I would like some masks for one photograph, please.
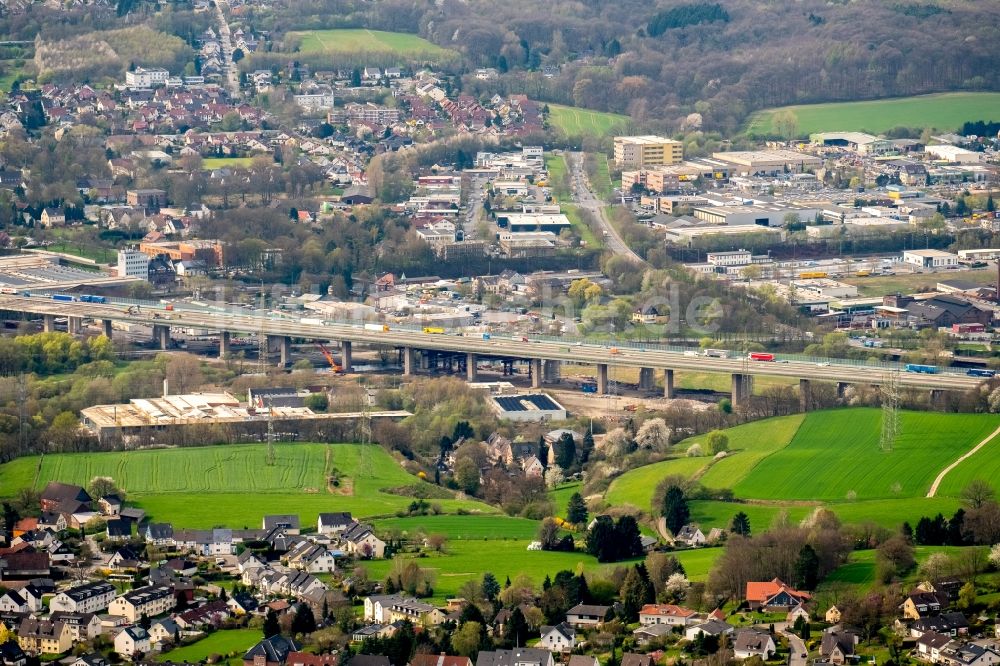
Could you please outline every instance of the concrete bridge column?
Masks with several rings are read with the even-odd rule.
[[[431,366],[429,353],[425,351],[420,352],[420,361],[419,365],[421,370],[429,370]]]
[[[740,406],[750,397],[752,384],[752,377],[748,375],[738,374],[732,374],[732,394],[731,401],[734,407]]]
[[[936,409],[942,407],[944,403],[945,391],[942,389],[930,389],[930,406]]]
[[[529,370],[531,377],[531,387],[534,389],[539,389],[542,385],[542,359],[531,359],[530,362]]]
[[[639,380],[639,384],[638,388],[641,390],[651,390],[655,388],[655,374],[653,368],[640,368]]]
[[[170,332],[169,326],[159,325],[153,325],[153,339],[155,344],[162,350],[167,350],[169,347],[170,339],[169,330]]]
[[[108,319],[103,319],[101,323],[103,331],[103,335],[109,339],[112,339],[112,333],[113,329],[112,325],[112,321]]]
[[[849,385],[849,382],[837,382],[836,387],[836,394],[838,399],[844,399],[846,395],[846,391]]]
[[[468,382],[474,382],[478,381],[477,368],[477,356],[473,353],[466,353],[465,368]]]
[[[341,363],[344,373],[348,373],[352,372],[352,343],[349,341],[341,341],[341,352],[342,358]]]
[[[68,317],[67,329],[70,334],[79,334],[82,329],[82,318],[78,317]]]
[[[279,340],[280,348],[280,354],[279,363],[281,367],[288,367],[291,363],[291,338],[287,336],[281,336]]]
[[[413,376],[415,368],[414,367],[415,363],[414,352],[413,348],[409,347],[403,347],[402,354],[403,376]]]
[[[597,369],[597,394],[602,395],[606,395],[608,392],[608,364],[598,364]]]
[[[545,381],[551,383],[559,383],[561,379],[561,362],[556,360],[548,360],[543,363],[543,372]]]
[[[800,411],[805,412],[810,408],[812,402],[811,387],[811,381],[803,378],[799,380],[799,405]]]
[[[667,399],[674,399],[674,370],[670,369],[665,369],[664,374],[664,397]]]
[[[43,314],[43,331],[47,333],[54,332],[55,330],[55,315],[47,314]]]
[[[219,339],[219,358],[224,359],[228,358],[231,352],[231,334],[227,331],[221,331]]]

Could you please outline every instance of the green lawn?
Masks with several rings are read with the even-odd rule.
[[[61,240],[42,248],[46,251],[67,254],[93,260],[99,263],[107,264],[112,263],[117,261],[117,251],[113,249],[104,248],[84,243],[77,243],[70,241]]]
[[[652,495],[658,482],[667,476],[676,475],[690,477],[711,463],[709,455],[695,458],[680,457],[667,460],[633,469],[614,480],[606,492],[606,500],[613,506],[631,505],[649,513]]]
[[[410,536],[418,532],[428,534],[444,534],[451,540],[481,540],[485,538],[505,540],[509,539],[526,540],[534,540],[540,524],[538,521],[501,515],[434,515],[428,516],[378,519],[376,526],[379,531],[398,531],[404,536]]]
[[[572,205],[563,205],[562,209],[572,225],[573,231],[588,248],[599,248],[603,247],[603,243],[588,225],[584,223],[580,216],[579,207]]]
[[[591,110],[582,108],[555,104],[548,104],[549,110],[549,122],[551,126],[561,131],[568,136],[574,136],[581,135],[599,137],[607,136],[616,131],[624,131],[630,122],[629,116]]]
[[[595,155],[596,163],[596,172],[590,184],[594,190],[602,199],[607,200],[611,198],[613,193],[613,186],[610,175],[610,166],[606,155],[602,154]]]
[[[291,444],[276,444],[276,465],[266,465],[266,444],[248,444],[103,453],[45,455],[37,488],[52,480],[87,485],[94,476],[111,476],[127,493],[129,499],[158,520],[172,521],[177,526],[196,528],[216,526],[256,527],[265,513],[297,513],[305,526],[315,523],[318,512],[349,511],[360,517],[387,515],[405,508],[413,498],[386,493],[382,489],[423,483],[403,470],[381,447],[350,444]],[[24,457],[0,466],[0,496],[12,496],[19,488],[32,485],[37,457]],[[479,502],[449,499],[435,501],[446,511],[465,509],[490,513],[496,510]],[[334,492],[327,491],[326,475],[335,468],[344,481]],[[366,447],[367,462],[362,470],[362,449]]]
[[[240,656],[262,639],[261,631],[255,629],[218,630],[193,644],[180,647],[163,653],[157,657],[157,661],[168,661],[176,663],[196,663],[204,660],[212,654],[217,654],[225,656],[238,652]]]
[[[854,551],[850,554],[848,563],[835,570],[821,583],[820,590],[835,585],[844,583],[854,585],[869,586],[875,582],[876,562],[876,550],[871,550]],[[960,547],[946,546],[915,546],[915,558],[920,565],[933,553],[943,553],[950,556],[960,553],[964,549]],[[914,581],[918,579],[915,572],[909,577]]]
[[[713,465],[701,479],[703,485],[710,488],[732,487],[735,483],[743,479],[768,456],[788,445],[804,419],[804,415],[799,414],[750,423],[730,429],[727,433],[729,440],[729,455]],[[701,444],[704,451],[708,454],[707,435],[687,439],[679,445],[686,447],[696,442]]]
[[[308,54],[313,53],[335,53],[354,54],[370,52],[391,53],[411,58],[438,60],[453,56],[454,52],[436,45],[416,35],[406,33],[388,32],[360,29],[333,29],[331,30],[315,30],[291,33],[295,36],[301,38],[300,52]]]
[[[790,500],[844,500],[852,490],[858,499],[887,499],[923,496],[937,473],[1000,425],[1000,417],[983,415],[907,412],[901,413],[901,433],[892,452],[883,452],[879,447],[881,411],[875,409],[852,409],[815,412],[807,415],[790,444],[771,455],[733,488],[737,497]]]
[[[569,182],[566,177],[567,171],[567,165],[564,156],[548,153],[545,157],[545,166],[549,176],[548,181],[548,185],[552,191],[552,197],[555,202],[569,202],[572,198],[569,188]]]
[[[582,482],[570,482],[562,485],[548,492],[549,498],[555,503],[557,515],[564,517],[566,512],[569,499],[574,493],[582,492]]]
[[[227,167],[248,167],[253,161],[254,157],[229,157],[227,158],[205,158],[202,163],[203,170],[212,170]]]
[[[560,570],[583,571],[590,576],[603,576],[624,563],[599,564],[595,558],[582,552],[565,553],[526,550],[529,540],[508,540],[484,539],[477,541],[452,541],[446,544],[445,553],[415,559],[421,567],[433,570],[437,577],[433,598],[438,601],[457,595],[462,585],[467,581],[480,580],[485,572],[491,571],[502,584],[508,576],[513,580],[518,574],[527,574],[538,587],[546,575],[552,576]],[[678,552],[674,553],[684,566],[689,577],[694,580],[704,580],[717,557],[721,555],[722,549],[713,548]],[[393,563],[388,560],[374,560],[363,564],[373,580],[383,580]]]
[[[953,280],[959,280],[985,286],[991,285],[995,282],[996,276],[993,270],[964,270],[962,271],[950,271],[946,274],[905,274],[859,278],[853,277],[843,279],[845,283],[857,285],[861,296],[882,296],[887,294],[904,293],[904,294],[934,288],[938,281]]]
[[[868,101],[791,106],[764,110],[753,114],[748,123],[747,133],[754,135],[779,134],[774,122],[776,114],[788,110],[795,114],[799,136],[804,137],[812,133],[827,131],[862,131],[881,133],[898,126],[918,128],[932,127],[944,131],[957,131],[965,121],[1000,119],[1000,92],[979,93],[950,93]]]

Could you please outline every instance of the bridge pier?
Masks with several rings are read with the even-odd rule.
[[[811,384],[810,380],[804,378],[799,380],[799,407],[800,411],[804,412],[808,411],[812,403]]]
[[[751,394],[752,388],[752,376],[740,374],[732,374],[732,392],[731,401],[734,408],[743,405]]]
[[[558,384],[561,380],[561,362],[556,360],[548,360],[543,362],[543,378],[545,382]]]
[[[542,359],[531,359],[529,363],[529,372],[531,379],[531,387],[534,389],[539,389],[542,385]]]
[[[664,397],[667,399],[674,399],[674,370],[670,369],[664,369]]]
[[[281,336],[279,339],[279,346],[280,352],[279,363],[281,367],[288,367],[291,363],[291,338],[287,336]]]
[[[43,314],[43,332],[50,333],[55,331],[55,315],[47,314]]]
[[[67,324],[67,329],[70,334],[79,334],[82,329],[82,318],[78,317],[68,317]]]
[[[227,331],[221,331],[219,339],[219,358],[224,359],[228,358],[231,352],[231,334]]]
[[[101,320],[101,324],[103,331],[103,335],[110,340],[112,339],[112,333],[113,329],[112,324],[112,320],[106,319]]]
[[[837,382],[836,387],[836,392],[837,398],[841,400],[845,398],[847,389],[850,383],[844,382]]]
[[[602,395],[606,395],[608,392],[608,364],[598,364],[597,369],[597,394]]]
[[[169,349],[170,338],[169,331],[169,326],[159,325],[153,325],[153,338],[154,342],[161,350],[165,350]]]
[[[352,343],[349,341],[341,341],[341,354],[342,358],[341,360],[342,370],[344,373],[348,373],[352,372]]]
[[[651,390],[655,388],[655,373],[653,368],[640,368],[638,389],[643,390]]]
[[[415,368],[414,367],[415,363],[414,352],[413,348],[409,347],[404,347],[402,350],[402,357],[403,375],[407,377],[413,376]]]
[[[477,356],[473,353],[467,353],[466,356],[465,365],[466,377],[468,382],[478,382],[477,365]]]
[[[937,408],[942,406],[944,401],[945,391],[942,389],[930,389],[930,406],[933,408]]]

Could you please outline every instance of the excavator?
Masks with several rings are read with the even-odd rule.
[[[342,366],[337,363],[332,353],[327,348],[327,347],[317,340],[314,344],[315,344],[321,352],[329,364],[332,372],[338,374],[343,372]]]

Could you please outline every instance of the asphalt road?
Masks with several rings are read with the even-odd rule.
[[[575,202],[581,207],[592,213],[600,225],[605,246],[613,253],[624,256],[639,264],[645,265],[648,263],[628,246],[606,216],[605,208],[608,204],[596,196],[592,190],[583,167],[584,153],[566,153],[572,183],[575,187]]]

